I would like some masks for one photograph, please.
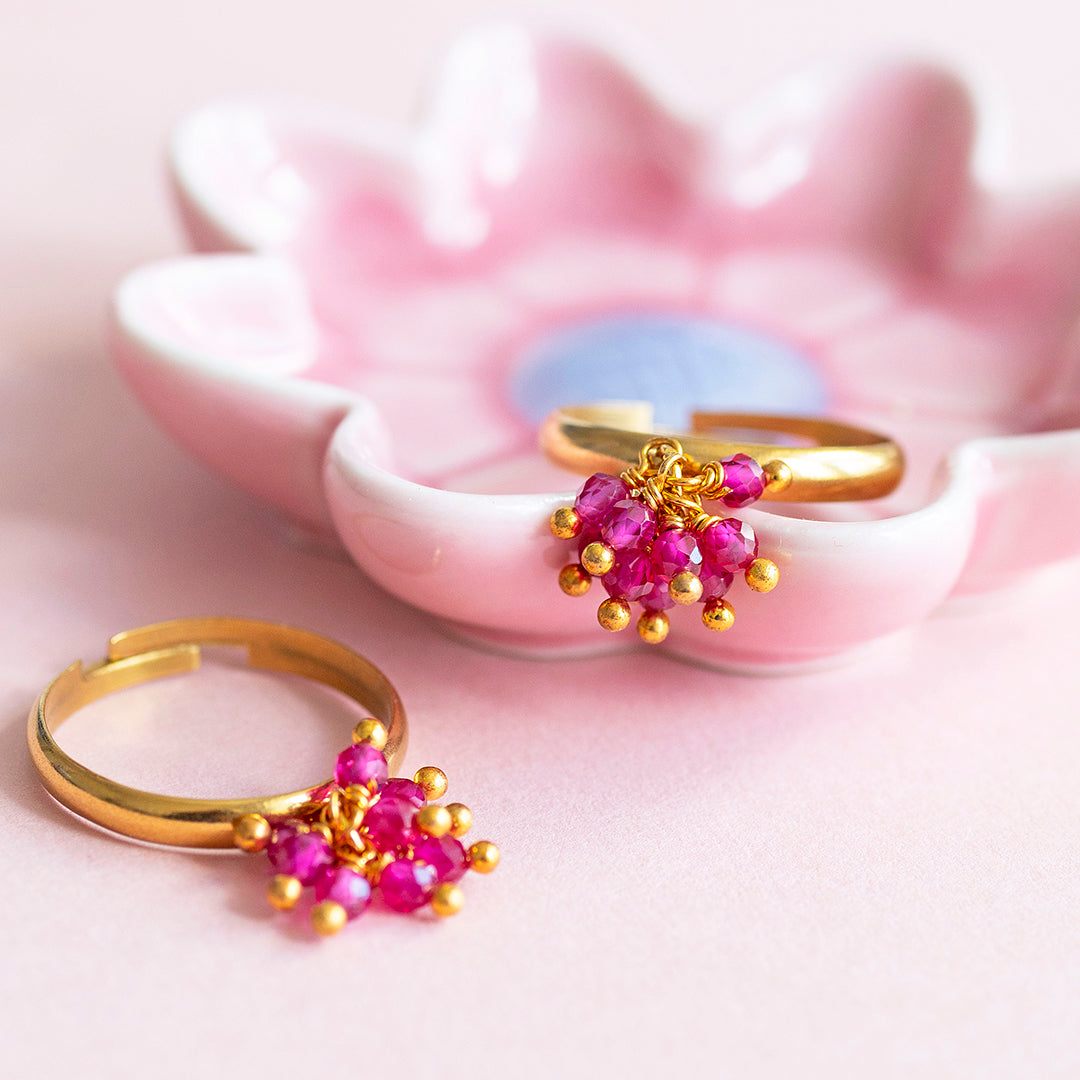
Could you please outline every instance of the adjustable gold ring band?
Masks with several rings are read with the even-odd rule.
[[[686,457],[699,464],[743,453],[756,460],[771,476],[761,498],[794,502],[867,500],[882,497],[894,491],[903,473],[904,462],[901,448],[886,436],[826,419],[748,414],[697,412],[691,418],[691,433],[675,435]],[[643,446],[658,437],[652,428],[652,406],[641,402],[614,402],[561,408],[547,417],[539,435],[542,449],[552,461],[580,474],[619,473],[635,463]],[[708,435],[722,429],[779,433],[814,441],[812,446],[722,441]],[[770,473],[770,463],[787,466],[782,476]]]
[[[228,848],[234,845],[233,821],[244,815],[257,814],[267,818],[288,817],[309,802],[322,785],[286,794],[225,800],[192,799],[155,794],[117,784],[76,762],[57,745],[52,734],[56,727],[80,708],[116,690],[166,676],[193,671],[201,664],[201,645],[232,645],[246,647],[251,667],[299,675],[327,685],[358,702],[386,727],[387,740],[384,752],[391,768],[403,758],[407,742],[407,724],[403,707],[393,686],[374,665],[340,644],[310,632],[288,626],[251,619],[216,617],[178,619],[124,632],[110,639],[106,660],[86,668],[77,660],[44,689],[30,714],[28,740],[34,767],[47,790],[74,813],[113,832],[152,843],[199,848]]]

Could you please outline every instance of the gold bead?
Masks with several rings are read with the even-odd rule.
[[[233,839],[235,846],[246,852],[254,853],[264,850],[268,845],[271,835],[271,827],[267,820],[260,814],[246,814],[234,820],[233,825]]]
[[[588,573],[578,564],[569,564],[560,571],[558,579],[560,587],[565,594],[574,597],[578,597],[587,593],[591,587],[592,580]]]
[[[450,803],[445,807],[451,818],[450,834],[456,838],[459,838],[467,833],[473,824],[473,816],[471,811],[466,805],[459,803]]]
[[[772,460],[765,464],[763,468],[767,482],[767,490],[771,493],[780,493],[790,486],[792,479],[792,470],[783,460]]]
[[[752,590],[764,593],[772,590],[779,583],[779,572],[777,566],[770,560],[762,558],[757,558],[746,569],[744,575],[747,584]]]
[[[450,812],[445,807],[436,805],[427,805],[418,810],[415,817],[415,823],[419,831],[429,836],[438,838],[450,832],[453,822]]]
[[[674,575],[669,584],[669,595],[676,604],[687,606],[696,603],[702,597],[703,587],[699,577],[691,571],[685,570]]]
[[[414,774],[414,781],[423,789],[426,799],[430,801],[440,798],[446,793],[448,782],[445,773],[439,768],[432,766],[424,766]]]
[[[637,632],[642,640],[650,644],[659,644],[668,636],[670,625],[667,615],[661,611],[644,611],[637,621]]]
[[[555,510],[550,519],[550,528],[554,536],[560,539],[572,539],[580,533],[582,525],[580,517],[573,508],[564,506]]]
[[[479,873],[490,873],[497,867],[500,857],[498,848],[491,841],[479,841],[470,846],[468,851],[469,867]]]
[[[588,544],[581,553],[581,564],[585,571],[594,576],[602,576],[610,571],[614,564],[614,550],[603,542],[595,541]]]
[[[275,908],[282,911],[290,910],[297,904],[303,894],[303,886],[299,879],[291,875],[279,874],[271,878],[267,888],[267,897],[270,904]]]
[[[311,912],[311,919],[312,925],[316,932],[323,936],[331,936],[343,929],[348,920],[347,912],[341,904],[331,900],[325,900],[315,905]]]
[[[707,629],[715,631],[724,631],[730,629],[735,619],[734,608],[723,598],[718,598],[706,604],[702,612],[702,621]]]
[[[387,728],[379,721],[373,718],[364,718],[354,728],[352,734],[352,741],[356,744],[368,745],[380,751],[385,748],[388,738]]]
[[[606,630],[616,632],[625,629],[629,624],[631,616],[630,604],[624,598],[607,598],[600,606],[597,613],[599,623]]]
[[[462,909],[464,902],[464,893],[460,887],[453,883],[445,882],[436,887],[430,903],[432,910],[442,918],[456,914]]]

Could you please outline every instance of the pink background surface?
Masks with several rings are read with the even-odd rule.
[[[0,1072],[28,1076],[261,1075],[365,1062],[450,1077],[668,1075],[693,1066],[730,1076],[1073,1077],[1080,1071],[1080,898],[1077,565],[1064,565],[1014,591],[951,609],[853,667],[776,680],[718,676],[653,657],[538,664],[477,654],[431,631],[420,616],[370,587],[348,563],[291,545],[263,509],[189,462],[136,408],[105,360],[102,337],[107,296],[122,271],[180,247],[159,167],[166,126],[185,108],[228,90],[297,90],[390,118],[406,116],[439,45],[481,4],[308,4],[302,25],[286,6],[195,0],[172,10],[136,4],[5,6],[0,96],[6,150],[0,184],[0,794],[8,885],[0,916]],[[505,859],[495,876],[467,880],[467,911],[442,926],[378,915],[323,943],[263,905],[264,868],[244,859],[144,849],[89,830],[49,803],[34,781],[24,749],[25,712],[43,683],[74,658],[98,659],[111,632],[173,615],[229,612],[292,621],[348,642],[380,664],[402,692],[413,725],[409,767],[438,762]],[[1073,107],[1080,90],[1071,32],[1050,0],[1016,10],[919,2],[871,14],[838,0],[806,7],[768,2],[727,14],[715,4],[586,4],[623,17],[685,78],[692,99],[723,104],[822,52],[913,46],[955,63],[1011,115],[983,143],[989,174],[1017,185],[1080,176]],[[223,668],[87,710],[63,731],[65,746],[119,779],[197,796],[286,788],[322,777],[346,731],[322,696]]]

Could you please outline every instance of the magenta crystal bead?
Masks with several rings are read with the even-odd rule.
[[[653,576],[658,582],[662,579],[668,581],[679,572],[689,569],[695,572],[702,559],[693,533],[680,528],[667,528],[660,531],[652,546]]]
[[[657,528],[655,513],[645,504],[632,499],[622,499],[615,503],[601,526],[601,536],[604,541],[617,551],[633,548],[639,550],[645,549],[652,541],[656,534]]]
[[[278,873],[296,877],[304,885],[311,885],[323,869],[333,864],[334,856],[327,842],[320,834],[312,832],[297,832],[280,842],[273,864]]]
[[[321,901],[330,900],[338,903],[344,908],[349,919],[357,918],[368,906],[371,896],[371,887],[364,875],[348,867],[341,865],[335,865],[322,868],[314,882],[316,900]]]
[[[611,597],[623,598],[629,601],[637,600],[650,590],[653,584],[651,576],[652,564],[648,554],[640,552],[624,552],[617,555],[612,569],[600,579],[605,589]]]
[[[376,789],[383,787],[388,779],[388,766],[385,758],[381,752],[370,745],[358,744],[350,747],[339,754],[336,763],[334,777],[337,784],[343,787],[354,785],[364,786],[373,783]]]
[[[300,830],[292,824],[284,823],[274,827],[266,850],[270,863],[277,872],[284,872],[281,868],[281,864],[285,859],[289,841],[298,834]]]
[[[404,778],[393,778],[388,781],[381,791],[381,799],[390,796],[398,796],[411,800],[418,808],[426,803],[426,797],[420,785],[411,780]]]
[[[668,588],[668,582],[661,580],[652,584],[649,590],[640,597],[639,602],[644,610],[655,611],[662,611],[674,606],[674,601],[671,597]]]
[[[757,540],[751,525],[734,518],[729,518],[714,523],[706,529],[699,539],[703,562],[703,566],[714,570],[732,572],[747,567],[757,555]]]
[[[574,509],[581,520],[584,530],[597,530],[614,504],[628,495],[628,488],[625,482],[618,477],[609,474],[597,473],[587,478],[574,504]]]
[[[417,806],[412,799],[399,795],[382,795],[367,810],[363,819],[363,826],[372,844],[379,850],[384,852],[402,849],[417,842],[419,834],[414,824]]]
[[[698,572],[702,585],[702,594],[701,601],[706,602],[724,596],[731,586],[734,579],[733,574],[720,569],[714,568],[706,562]]]
[[[400,912],[411,912],[424,905],[430,898],[438,881],[436,868],[428,864],[419,864],[409,859],[398,859],[387,866],[382,872],[379,883],[385,901],[389,907]]]
[[[721,500],[727,507],[738,508],[744,507],[758,500],[765,490],[766,482],[764,471],[757,461],[745,454],[739,453],[721,461],[724,473],[724,485],[731,490]]]
[[[417,862],[421,862],[434,868],[439,882],[453,882],[458,880],[465,874],[467,867],[467,857],[463,845],[455,838],[448,835],[438,837],[427,837],[414,848],[414,857]]]

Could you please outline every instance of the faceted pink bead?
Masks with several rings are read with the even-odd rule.
[[[414,848],[414,859],[434,868],[439,882],[447,881],[452,882],[459,880],[467,870],[467,857],[463,846],[456,838],[447,835],[438,838],[428,837]]]
[[[591,528],[597,529],[613,505],[627,495],[628,487],[619,477],[608,474],[598,473],[589,477],[585,482],[574,504],[574,508],[586,529]]]
[[[413,800],[399,795],[382,795],[366,811],[362,824],[373,845],[380,851],[394,851],[414,844],[420,838],[414,824],[417,806]]]
[[[668,588],[668,582],[661,580],[652,584],[647,592],[641,596],[639,602],[644,610],[655,611],[662,611],[674,606],[674,602],[671,597]]]
[[[724,596],[733,582],[733,575],[720,569],[716,569],[706,562],[699,571],[699,575],[703,589],[701,600],[705,602]]]
[[[704,564],[716,570],[735,571],[746,567],[757,555],[757,540],[751,525],[734,518],[728,518],[712,524],[702,534],[699,541]]]
[[[632,499],[624,499],[615,503],[600,529],[603,541],[618,551],[632,548],[642,550],[647,547],[656,535],[657,527],[655,514],[647,505]]]
[[[617,555],[612,569],[600,579],[605,589],[611,597],[623,598],[629,601],[637,600],[652,588],[651,572],[652,568],[651,559],[647,553],[625,552]]]
[[[305,885],[311,885],[324,868],[333,864],[334,856],[327,842],[320,834],[312,832],[297,832],[279,845],[274,865],[278,873],[296,877]]]
[[[394,778],[389,780],[380,793],[381,799],[390,796],[399,796],[410,800],[418,807],[423,806],[427,800],[422,787],[413,781],[405,778]]]
[[[694,534],[680,528],[667,528],[660,531],[652,547],[652,554],[654,570],[653,576],[658,581],[662,579],[668,581],[678,573],[688,569],[695,571],[701,560]]]
[[[380,751],[369,745],[356,744],[338,754],[334,775],[336,783],[342,786],[374,784],[377,789],[385,785],[389,775],[386,759]]]
[[[434,867],[428,864],[420,865],[408,859],[397,859],[386,867],[382,872],[379,883],[385,901],[389,907],[400,912],[411,912],[424,905],[430,898],[437,882],[437,873]]]
[[[732,490],[720,500],[727,506],[734,508],[744,507],[756,501],[761,497],[766,485],[764,471],[757,461],[745,454],[740,453],[722,460],[725,486]]]
[[[273,827],[271,838],[266,850],[270,863],[278,873],[282,872],[281,865],[286,856],[288,842],[292,840],[300,831],[295,825],[284,823]]]
[[[322,868],[315,880],[315,896],[318,901],[330,900],[338,903],[344,908],[349,919],[357,918],[368,906],[371,896],[371,887],[364,875],[342,864]]]

